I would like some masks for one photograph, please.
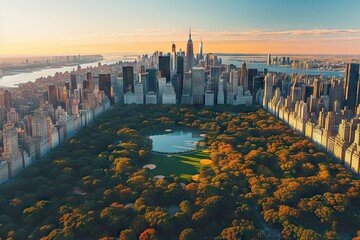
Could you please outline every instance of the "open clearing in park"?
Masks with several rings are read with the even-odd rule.
[[[199,163],[203,160],[207,160],[210,159],[210,154],[205,151],[194,151],[194,152],[183,154],[171,154],[167,155],[152,153],[151,161],[149,163],[157,165],[155,169],[150,171],[155,175],[161,175],[168,176],[172,174],[176,174],[182,179],[187,180],[191,180],[192,176],[198,174],[200,170],[206,164]]]

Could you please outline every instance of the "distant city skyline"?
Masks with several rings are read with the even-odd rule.
[[[360,54],[360,16],[358,12],[360,2],[355,0],[336,1],[332,0],[311,0],[286,2],[279,0],[268,1],[262,0],[242,0],[210,1],[200,0],[192,1],[138,0],[134,1],[126,0],[89,1],[81,0],[74,2],[69,0],[59,1],[32,0],[28,1],[12,0],[0,0],[0,55],[84,54],[138,53],[150,53],[156,50],[171,52],[171,42],[175,42],[177,48],[185,51],[189,28],[192,27],[192,37],[194,44],[194,52],[198,51],[200,39],[204,41],[204,52],[239,53],[342,54]]]

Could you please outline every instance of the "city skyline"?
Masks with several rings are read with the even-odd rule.
[[[73,2],[67,1],[46,3],[42,0],[25,1],[15,1],[1,0],[0,19],[0,56],[17,55],[77,54],[148,53],[158,50],[170,52],[171,41],[176,43],[178,49],[186,50],[187,34],[188,30],[191,26],[195,52],[198,47],[201,37],[205,43],[204,52],[230,53],[327,54],[360,54],[360,18],[356,11],[360,5],[358,1],[351,0],[343,1],[295,1],[285,4],[281,1],[246,1],[237,1],[213,2],[209,4],[203,0],[178,2],[157,0],[153,1],[117,1],[109,0],[105,3],[98,1],[79,1]]]

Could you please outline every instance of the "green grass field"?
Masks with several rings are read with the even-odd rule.
[[[168,176],[174,174],[178,175],[182,179],[186,180],[190,180],[193,175],[198,174],[203,165],[199,162],[203,159],[209,159],[209,154],[201,151],[196,151],[191,153],[180,155],[182,154],[171,154],[171,158],[166,155],[157,154],[153,153],[149,162],[156,165],[156,168],[153,170],[151,170],[154,175],[161,175]]]

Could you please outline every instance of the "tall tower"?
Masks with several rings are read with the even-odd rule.
[[[166,82],[170,82],[171,80],[171,67],[170,69],[171,61],[170,56],[159,56],[159,66],[160,76],[166,78]]]
[[[197,105],[201,105],[204,104],[204,100],[205,82],[205,69],[201,67],[197,67],[192,70],[191,74],[192,88],[192,92],[193,104]]]
[[[243,63],[242,67],[240,71],[240,81],[239,85],[244,87],[244,91],[247,91],[249,89],[248,82],[248,72],[246,67],[246,63]]]
[[[186,70],[191,70],[193,66],[194,57],[193,44],[191,37],[191,27],[189,33],[189,38],[187,44],[186,61]]]
[[[345,84],[344,88],[345,92],[344,93],[347,106],[352,110],[353,110],[358,103],[359,102],[359,98],[358,97],[360,93],[359,92],[359,84],[358,86],[359,78],[359,64],[351,63],[352,64],[347,64],[346,69]]]
[[[268,73],[265,77],[265,81],[264,79],[265,84],[264,89],[263,101],[263,105],[267,110],[268,103],[271,99],[273,95],[273,75]]]
[[[199,56],[202,60],[203,52],[203,45],[202,38],[201,38],[199,46]]]
[[[128,92],[134,92],[134,70],[133,66],[123,66],[123,88],[125,93]]]
[[[313,94],[312,94],[315,98],[319,98],[319,95],[320,83],[319,79],[315,78],[313,84]]]
[[[176,70],[177,66],[177,61],[176,46],[174,42],[172,44],[171,60],[171,68],[174,72]]]
[[[292,87],[291,88],[291,98],[292,104],[295,104],[296,102],[301,100],[301,96],[302,88],[300,82],[299,83],[296,79]]]
[[[8,112],[10,111],[10,108],[12,108],[12,99],[11,92],[7,90],[5,90],[4,93],[4,105],[7,113]]]

